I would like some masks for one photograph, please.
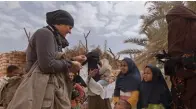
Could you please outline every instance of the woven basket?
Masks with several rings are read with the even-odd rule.
[[[13,52],[4,53],[0,54],[0,74],[1,76],[6,74],[6,70],[9,65],[14,65],[18,66],[21,70],[24,70],[26,61],[26,56],[25,52],[19,51],[11,51]]]

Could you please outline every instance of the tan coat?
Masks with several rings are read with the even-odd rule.
[[[3,86],[0,92],[1,96],[0,95],[1,104],[4,105],[2,106],[6,108],[12,99],[15,93],[15,92],[20,84],[22,79],[23,78],[19,76],[16,76],[12,77],[7,80],[7,84],[5,84],[4,88]]]
[[[65,79],[65,75],[63,73],[53,74],[45,74],[42,72],[40,70],[36,62],[25,76],[23,80],[16,91],[16,92],[12,100],[8,106],[7,109],[71,109],[70,99],[71,97],[71,93],[72,87],[71,89],[72,84],[71,83],[67,81],[66,83]]]

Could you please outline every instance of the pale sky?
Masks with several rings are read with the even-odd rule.
[[[63,9],[71,13],[72,16],[74,17],[75,23],[74,27],[72,31],[72,34],[68,35],[68,40],[70,44],[69,48],[77,44],[79,40],[84,41],[83,33],[87,33],[90,29],[91,31],[88,41],[89,41],[89,45],[100,45],[102,48],[104,45],[104,41],[107,40],[108,42],[108,46],[116,53],[127,48],[143,48],[134,44],[124,44],[123,41],[129,37],[142,37],[138,33],[140,25],[142,21],[139,18],[141,14],[147,13],[146,9],[144,6],[145,1],[121,2],[108,2],[104,1],[96,2],[95,1],[91,2],[81,2],[83,1],[73,2],[68,1],[66,2],[41,2],[37,1],[33,2],[28,1],[24,2],[18,1],[14,2],[10,2],[6,1],[7,2],[0,2],[0,52],[6,52],[14,50],[24,50],[27,46],[28,42],[23,29],[24,27],[33,34],[37,29],[46,26],[46,22],[45,17],[46,12],[52,11],[58,9]]]

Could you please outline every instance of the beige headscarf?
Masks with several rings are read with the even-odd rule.
[[[105,81],[105,79],[110,77],[111,76],[112,66],[110,65],[108,60],[106,59],[102,59],[101,61],[102,65],[102,68],[101,66],[99,73],[100,71],[101,79],[104,79]]]

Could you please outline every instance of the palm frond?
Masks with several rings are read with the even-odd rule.
[[[137,54],[142,52],[142,50],[136,49],[125,49],[127,50],[123,50],[119,52],[117,53],[119,54]]]
[[[131,43],[129,42],[133,43],[143,46],[145,46],[147,43],[148,39],[146,38],[131,38],[127,39],[123,42],[126,43]]]

